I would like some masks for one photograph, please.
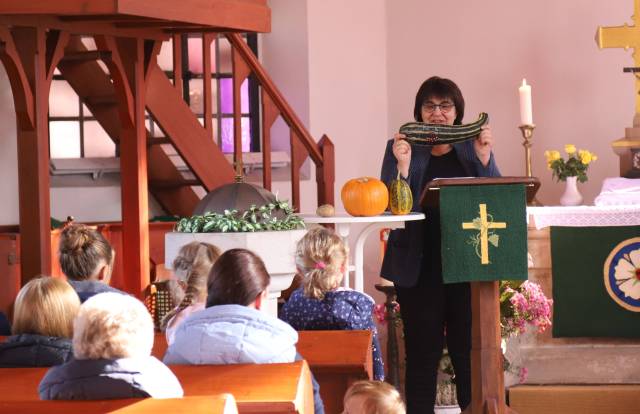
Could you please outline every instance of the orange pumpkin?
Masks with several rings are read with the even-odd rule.
[[[388,190],[385,184],[381,181],[372,177],[361,177],[347,181],[342,188],[341,193],[341,197],[345,210],[350,214],[354,216],[371,216],[378,215],[385,211],[388,205]]]

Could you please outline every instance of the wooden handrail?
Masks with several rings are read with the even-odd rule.
[[[224,33],[231,44],[238,52],[254,74],[260,83],[262,87],[266,90],[288,125],[292,128],[311,157],[316,165],[322,166],[323,158],[319,148],[312,137],[288,103],[282,95],[246,43],[242,39],[238,33]]]

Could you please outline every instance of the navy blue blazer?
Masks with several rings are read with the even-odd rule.
[[[423,252],[429,246],[423,246],[424,238],[424,221],[410,221],[405,223],[405,228],[391,231],[381,269],[381,276],[402,287],[411,287],[416,285],[420,274]],[[421,213],[422,209],[419,203],[421,194],[426,184],[424,175],[431,157],[431,147],[413,145],[412,154],[407,181],[411,189],[413,197],[413,204],[412,211]],[[492,152],[489,162],[485,168],[477,157],[473,144],[473,139],[453,145],[459,160],[469,177],[498,177],[500,174]],[[381,170],[381,180],[389,185],[391,181],[397,177],[397,161],[392,152],[393,138],[387,142]],[[430,220],[427,216],[425,220]]]

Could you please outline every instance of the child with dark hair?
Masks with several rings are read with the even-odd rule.
[[[208,277],[206,309],[193,314],[181,323],[176,332],[174,341],[168,348],[163,361],[168,364],[230,364],[253,363],[286,363],[300,359],[295,346],[298,340],[298,333],[286,323],[262,311],[267,299],[267,289],[270,282],[270,277],[263,262],[257,255],[246,249],[231,249],[222,254],[215,262]],[[325,413],[319,394],[317,383],[314,379],[314,390],[315,412],[319,414]]]
[[[103,292],[125,293],[109,286],[114,261],[115,253],[108,241],[97,231],[88,226],[81,224],[70,224],[62,230],[60,237],[58,255],[61,268],[68,281],[78,294],[82,303],[93,295]]]

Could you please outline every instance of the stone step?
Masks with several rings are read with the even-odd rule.
[[[521,385],[509,388],[509,406],[519,414],[607,414],[611,413],[620,414],[638,414],[640,410],[640,385]]]

